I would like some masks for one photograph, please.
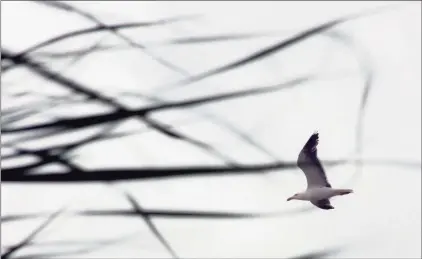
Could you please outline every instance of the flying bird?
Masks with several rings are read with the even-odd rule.
[[[317,147],[319,140],[319,136],[318,132],[314,132],[310,137],[300,152],[298,157],[297,164],[300,169],[304,172],[307,180],[307,187],[306,191],[297,193],[287,199],[287,201],[294,200],[310,201],[312,204],[321,209],[327,210],[334,209],[329,200],[331,197],[353,193],[353,190],[349,189],[338,189],[332,188],[331,184],[329,183],[324,169],[317,156]]]

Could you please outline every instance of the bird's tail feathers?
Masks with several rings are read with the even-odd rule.
[[[336,189],[336,193],[339,195],[344,195],[348,194],[353,193],[353,190],[351,189]]]

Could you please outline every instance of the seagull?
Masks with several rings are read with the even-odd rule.
[[[298,157],[297,164],[300,169],[304,172],[307,180],[307,187],[306,191],[297,193],[287,199],[287,201],[296,200],[308,201],[317,207],[324,210],[330,210],[335,208],[330,203],[330,198],[335,196],[353,193],[353,190],[349,189],[333,189],[328,181],[324,170],[317,156],[317,147],[319,140],[319,136],[318,132],[314,132],[310,137],[300,152]]]

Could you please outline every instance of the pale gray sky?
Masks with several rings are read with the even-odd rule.
[[[362,58],[373,67],[374,76],[364,119],[363,138],[363,157],[420,163],[421,159],[421,2],[399,2],[404,4],[374,15],[344,23],[323,35],[316,36],[252,64],[187,85],[172,89],[170,85],[187,77],[163,66],[138,49],[129,48],[100,52],[86,56],[73,64],[71,58],[45,62],[48,67],[109,96],[128,92],[154,95],[166,100],[178,100],[256,87],[262,87],[304,76],[317,75],[315,79],[296,87],[260,95],[184,109],[175,109],[154,113],[153,118],[172,125],[182,132],[211,145],[236,162],[246,164],[269,162],[274,160],[201,114],[208,113],[236,127],[281,160],[294,161],[303,145],[315,129],[320,131],[319,157],[323,159],[342,159],[354,154],[356,126],[364,82],[362,75]],[[337,247],[342,249],[331,258],[421,258],[421,181],[420,166],[378,165],[366,165],[361,175],[355,179],[356,168],[350,165],[326,168],[332,185],[355,189],[355,194],[333,199],[333,211],[314,210],[302,213],[286,213],[311,206],[303,202],[286,202],[286,198],[306,187],[305,178],[300,170],[275,171],[265,175],[183,178],[149,181],[137,181],[115,184],[120,188],[131,192],[145,209],[160,209],[250,212],[282,212],[280,216],[254,219],[180,219],[158,218],[154,221],[180,257],[223,258],[284,258]],[[199,15],[170,25],[122,31],[124,35],[146,45],[149,51],[176,64],[192,76],[246,56],[318,24],[377,6],[398,5],[399,1],[299,2],[178,2],[156,1],[128,2],[66,1],[72,5],[89,13],[106,23],[148,21],[183,15]],[[120,126],[119,130],[143,130],[139,134],[100,142],[75,150],[72,160],[86,168],[148,166],[223,165],[223,161],[195,147],[153,131],[146,131],[142,122],[130,120]],[[127,235],[127,240],[85,253],[72,255],[72,258],[91,258],[168,257],[167,253],[139,218],[124,219],[120,218],[82,217],[62,215],[37,237],[36,242],[76,240],[111,240]],[[22,213],[51,212],[71,202],[69,210],[131,208],[121,192],[109,186],[98,184],[31,185],[3,183],[2,188],[2,216]],[[77,15],[56,10],[37,3],[2,1],[1,27],[3,48],[18,52],[56,35],[93,26],[92,22]],[[2,109],[37,99],[35,95],[18,99],[8,97],[9,93],[31,90],[43,94],[62,94],[61,87],[36,78],[25,69],[15,69],[2,76],[2,84],[11,83],[2,89]],[[122,44],[122,40],[105,32],[60,42],[39,50],[56,52],[90,47],[100,42],[104,45]],[[44,219],[35,219],[2,224],[2,246],[10,246],[22,239]],[[267,37],[200,44],[167,44],[173,39],[187,37],[267,32]],[[53,109],[23,123],[48,120],[54,116],[65,117],[104,112],[103,106],[82,104]],[[23,143],[19,146],[32,149],[94,134],[97,129],[56,137],[48,137]],[[70,246],[34,245],[20,251],[16,255],[66,251],[90,245],[86,244]],[[133,97],[123,97],[118,100],[128,106],[141,107],[151,102]],[[25,160],[2,160],[2,168],[23,164]],[[345,38],[347,42],[333,40],[333,36]]]

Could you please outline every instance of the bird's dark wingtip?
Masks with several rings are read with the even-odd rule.
[[[319,134],[318,131],[315,131],[310,137],[306,143],[305,145],[305,149],[310,150],[316,147],[318,143],[319,138]]]

